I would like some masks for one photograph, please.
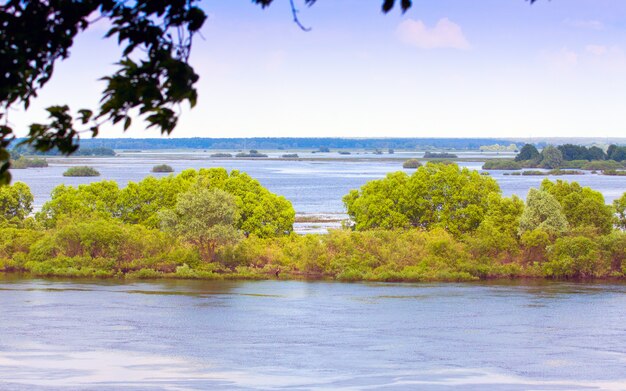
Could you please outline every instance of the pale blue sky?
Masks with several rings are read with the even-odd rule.
[[[303,33],[292,23],[288,0],[276,0],[274,5],[265,11],[246,0],[206,0],[201,4],[210,16],[193,47],[192,62],[200,76],[198,105],[191,111],[185,109],[174,137],[332,136],[359,137],[453,137],[626,136],[626,0],[540,0],[531,7],[525,0],[419,0],[404,16],[397,10],[387,15],[380,14],[381,0],[320,0],[312,8],[301,7],[300,19],[313,30]],[[96,107],[103,84],[96,79],[111,71],[118,52],[115,43],[101,40],[107,26],[95,26],[78,39],[70,59],[58,65],[55,75],[29,113],[13,112],[10,119],[19,131],[30,121],[41,118],[43,106],[65,102],[74,107]],[[128,133],[106,127],[102,137],[150,137],[159,135],[135,125]]]

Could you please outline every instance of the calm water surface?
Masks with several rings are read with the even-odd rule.
[[[0,279],[0,390],[41,390],[64,389],[99,390],[120,388],[143,390],[245,389],[306,390],[417,389],[422,390],[483,389],[526,390],[626,390],[626,286],[561,283],[519,284],[351,284],[320,282],[275,281],[253,282],[167,281],[122,283],[114,281]]]

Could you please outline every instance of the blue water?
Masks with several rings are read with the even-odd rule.
[[[152,390],[229,390],[252,389],[296,390],[359,390],[363,389],[408,390],[498,389],[509,390],[625,390],[626,382],[626,285],[610,284],[532,283],[421,284],[361,284],[285,281],[242,282],[222,281],[171,281],[137,282],[62,280],[24,280],[0,277],[0,390],[113,389]]]

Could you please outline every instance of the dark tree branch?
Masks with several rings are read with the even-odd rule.
[[[309,26],[308,28],[303,25],[300,21],[297,15],[299,11],[296,8],[293,0],[290,0],[290,2],[294,23],[301,29],[306,32],[311,31],[311,29]]]

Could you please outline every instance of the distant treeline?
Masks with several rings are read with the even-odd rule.
[[[269,138],[181,138],[169,139],[157,138],[135,139],[126,138],[110,139],[99,138],[93,139],[85,139],[80,141],[82,148],[106,148],[118,150],[182,149],[223,149],[244,150],[255,149],[259,150],[276,149],[306,149],[319,150],[320,148],[339,149],[440,149],[467,150],[478,150],[481,146],[496,144],[510,144],[512,140],[476,138],[377,138],[360,139],[344,138]]]
[[[86,146],[84,141],[77,151],[72,154],[74,156],[115,156],[116,154],[112,148],[100,146]],[[49,151],[44,152],[38,151],[32,147],[24,145],[20,145],[12,149],[11,152],[12,156],[29,155],[52,156],[57,156],[61,154],[57,149],[53,149]]]

